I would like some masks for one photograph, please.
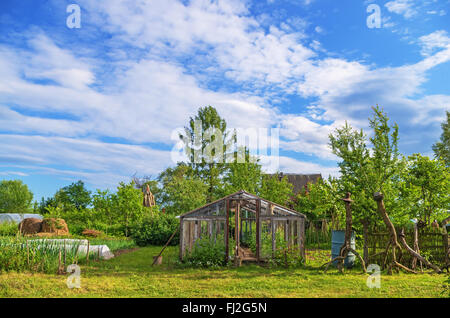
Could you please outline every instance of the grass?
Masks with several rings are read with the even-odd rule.
[[[270,268],[253,265],[245,265],[239,268],[224,268],[213,270],[193,268],[181,268],[176,265],[178,254],[178,247],[168,247],[163,255],[163,264],[159,266],[151,266],[154,257],[162,248],[157,246],[138,249],[107,261],[95,261],[81,267],[81,289],[69,289],[66,285],[67,276],[25,273],[0,273],[0,297],[205,297],[373,297],[442,297],[442,287],[445,277],[441,275],[431,274],[414,275],[401,273],[390,276],[382,274],[380,289],[369,289],[366,285],[367,275],[361,274],[360,270],[356,268],[347,272],[343,275],[331,268],[326,274],[316,268],[330,258],[329,251],[319,250],[308,251],[308,260],[306,266],[298,269]]]

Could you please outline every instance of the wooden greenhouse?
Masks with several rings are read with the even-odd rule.
[[[288,251],[296,253],[300,256],[305,257],[305,226],[306,216],[288,208],[243,191],[235,193],[201,207],[180,216],[180,259],[182,260],[195,245],[197,240],[205,238],[224,244],[224,254],[225,260],[233,260],[239,264],[243,261],[261,262],[275,256],[278,251]]]

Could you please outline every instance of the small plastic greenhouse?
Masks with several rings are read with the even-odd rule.
[[[44,217],[38,214],[19,214],[5,213],[1,213],[0,216],[0,223],[14,223],[18,224],[23,220],[27,218],[36,218],[42,220],[43,218]]]
[[[193,249],[197,240],[207,237],[215,242],[225,242],[225,260],[235,260],[259,262],[267,260],[274,256],[279,250],[288,250],[304,257],[305,227],[306,216],[298,212],[243,191],[239,191],[226,197],[184,214],[180,216],[180,259],[183,260],[187,253]]]

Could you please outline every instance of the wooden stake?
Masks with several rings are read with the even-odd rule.
[[[64,269],[66,269],[66,239],[64,239]]]
[[[88,266],[89,262],[89,255],[90,243],[88,239],[87,252],[86,259],[86,263]]]
[[[261,205],[261,201],[262,200],[258,199],[256,201],[256,257],[258,262],[259,262],[261,257],[260,253],[261,233],[261,225],[260,221]]]
[[[27,256],[27,263],[29,269],[30,266],[29,251],[28,241],[27,239],[26,242]]]
[[[230,208],[230,201],[228,198],[226,201],[226,213],[225,232],[225,263],[228,263],[229,257],[229,226]]]
[[[276,247],[276,222],[273,217],[271,221],[272,235],[272,255],[273,259],[275,257]]]
[[[61,257],[62,252],[61,254],[61,249],[59,249],[58,265],[58,269],[57,274],[60,275],[62,271],[61,270],[61,261],[62,255]]]

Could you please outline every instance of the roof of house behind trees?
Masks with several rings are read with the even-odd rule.
[[[282,172],[278,174],[278,175],[280,179],[287,177],[288,182],[292,184],[294,193],[297,194],[310,182],[315,184],[318,180],[322,178],[321,174],[302,174],[286,173],[282,173]],[[274,176],[276,175],[271,175]]]

